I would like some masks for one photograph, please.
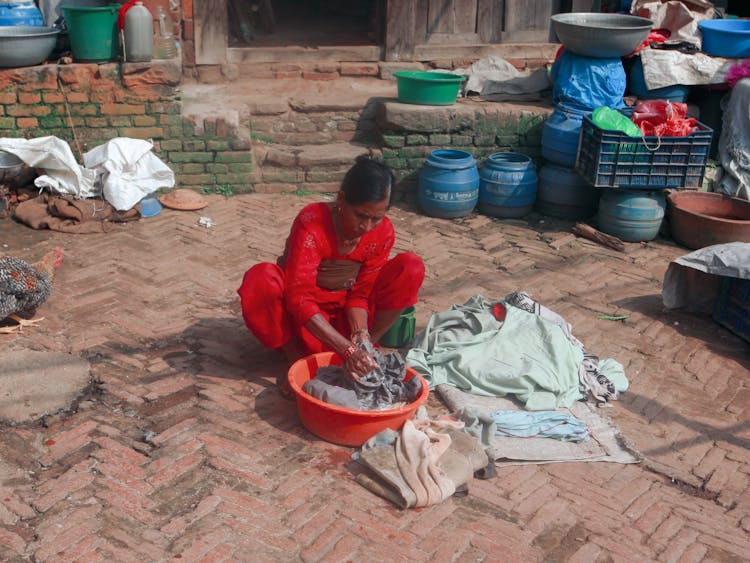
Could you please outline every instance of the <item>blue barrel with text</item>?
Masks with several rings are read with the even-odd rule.
[[[546,121],[542,131],[541,151],[543,158],[553,163],[571,168],[575,166],[583,117],[591,112],[585,110],[577,109],[560,102]]]
[[[418,185],[418,202],[421,209],[429,216],[441,218],[454,218],[466,216],[472,212],[477,203],[479,187],[479,175],[476,161],[470,153],[463,151],[451,149],[439,149],[431,152],[426,159],[419,174]]]
[[[535,209],[541,213],[551,217],[574,220],[589,218],[596,214],[600,195],[600,190],[592,186],[573,169],[554,164],[548,163],[541,167],[538,174],[539,180]]]
[[[597,222],[600,230],[629,242],[652,241],[657,236],[665,213],[666,203],[664,192],[660,190],[642,190],[628,189],[604,189],[599,204]]]
[[[30,26],[37,27],[45,25],[42,13],[33,1],[31,2],[5,3],[0,3],[0,26]]]
[[[480,179],[478,209],[483,213],[497,218],[517,218],[528,214],[532,209],[536,199],[538,178],[535,166],[529,156],[523,154],[511,152],[498,152],[489,155],[479,171]]]

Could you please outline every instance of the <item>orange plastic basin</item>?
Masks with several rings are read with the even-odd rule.
[[[302,385],[313,377],[320,367],[328,365],[341,365],[342,361],[339,355],[332,352],[324,352],[300,359],[291,366],[288,373],[289,383],[295,395],[300,418],[303,424],[310,432],[327,441],[346,446],[360,446],[367,440],[379,432],[388,428],[398,431],[406,420],[412,418],[417,408],[425,402],[429,394],[429,388],[423,377],[411,368],[407,368],[407,380],[413,377],[418,377],[422,383],[421,391],[415,401],[401,408],[378,411],[363,411],[345,408],[323,402],[309,395],[302,390]]]

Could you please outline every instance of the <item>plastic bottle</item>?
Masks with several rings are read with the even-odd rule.
[[[140,0],[126,11],[124,19],[124,44],[125,58],[126,62],[147,62],[151,60],[153,55],[153,21],[151,13],[143,4]]]
[[[606,106],[603,106],[595,109],[592,113],[591,119],[596,125],[602,129],[613,131],[620,131],[631,137],[641,137],[642,133],[639,127],[635,124],[629,118],[618,111]]]
[[[168,17],[162,6],[157,6],[157,29],[154,38],[154,50],[153,57],[156,59],[170,59],[177,56],[177,49],[175,39],[171,29],[171,24],[168,23]]]

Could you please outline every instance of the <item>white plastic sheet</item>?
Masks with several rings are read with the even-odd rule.
[[[95,185],[96,171],[88,170],[78,164],[67,142],[54,136],[47,136],[31,139],[9,138],[0,138],[0,149],[16,155],[28,165],[43,172],[34,182],[37,187],[46,188],[59,194],[73,195],[78,198],[86,198],[98,196],[101,192]]]
[[[152,152],[153,144],[148,141],[121,137],[113,139],[83,155],[84,163],[87,168],[102,172],[103,191],[105,199],[116,209],[122,211],[130,209],[147,195],[161,188],[171,188],[175,185],[174,172]]]
[[[709,56],[702,53],[688,54],[670,50],[644,49],[640,54],[643,66],[644,80],[646,85],[650,90],[675,85],[699,85],[724,83],[728,71],[738,60]]]
[[[669,265],[665,275],[662,292],[663,303],[667,309],[685,308],[689,311],[711,313],[717,296],[720,277],[725,276],[743,279],[750,279],[750,243],[734,242],[702,248],[672,261]]]

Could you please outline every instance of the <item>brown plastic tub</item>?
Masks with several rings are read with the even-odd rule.
[[[672,236],[676,242],[690,249],[697,249],[712,245],[733,242],[750,242],[750,201],[717,193],[683,191],[669,193],[667,197],[669,219]]]

